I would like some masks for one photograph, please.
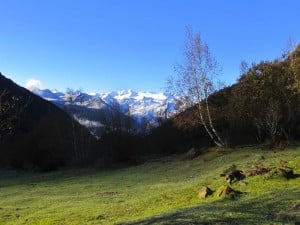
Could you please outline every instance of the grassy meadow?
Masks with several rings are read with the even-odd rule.
[[[226,184],[224,177],[220,177],[220,173],[234,164],[241,170],[249,168],[254,165],[263,165],[269,167],[278,167],[284,164],[294,169],[295,173],[300,174],[300,147],[291,147],[286,150],[275,153],[271,151],[266,151],[256,147],[245,147],[232,150],[223,151],[213,148],[208,152],[192,160],[185,159],[185,155],[176,155],[146,162],[137,166],[109,170],[97,168],[71,169],[64,169],[48,173],[40,173],[9,171],[0,171],[0,224],[11,225],[22,224],[43,225],[112,224],[134,224],[138,225],[147,224],[295,224],[296,221],[300,221],[300,178],[291,179],[287,180],[281,176],[260,175],[246,178],[247,185],[231,184],[232,188],[244,192],[239,198],[233,200],[217,197],[217,190]],[[199,190],[206,185],[215,191],[213,195],[205,199],[199,199],[198,194]]]

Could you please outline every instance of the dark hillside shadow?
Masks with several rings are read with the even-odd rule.
[[[47,172],[39,172],[19,170],[10,169],[6,169],[0,170],[0,187],[6,187],[20,185],[36,185],[41,183],[50,182],[61,182],[67,179],[75,179],[73,180],[80,179],[87,177],[96,176],[105,170],[99,170],[92,168],[71,168],[65,167],[59,169],[55,171]],[[105,171],[107,173],[111,171]]]

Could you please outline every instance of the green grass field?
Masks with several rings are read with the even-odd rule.
[[[234,163],[240,169],[246,169],[255,164],[262,164],[269,167],[280,166],[283,162],[294,169],[296,173],[300,174],[300,147],[292,147],[284,151],[275,153],[252,147],[236,149],[225,153],[217,149],[212,149],[208,152],[192,160],[184,160],[183,155],[177,155],[147,162],[138,166],[111,170],[97,169],[65,169],[49,173],[37,173],[6,171],[0,171],[0,223],[9,225],[16,224],[65,224],[151,224],[293,224],[300,219],[300,178],[286,180],[284,177],[264,175],[246,178],[247,186],[242,186],[233,183],[232,188],[245,192],[238,199],[232,200],[219,198],[216,193],[204,200],[199,200],[198,193],[203,185],[208,185],[211,189],[216,190],[227,182],[219,174]]]

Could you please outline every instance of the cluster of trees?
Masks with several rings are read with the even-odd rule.
[[[235,111],[235,115],[228,116],[230,120],[237,120],[250,123],[255,127],[257,142],[267,141],[271,148],[281,141],[288,141],[296,138],[299,133],[300,112],[299,83],[300,73],[299,60],[300,44],[294,51],[289,53],[286,58],[281,59],[277,59],[272,62],[268,62],[264,61],[253,65],[240,77],[237,84],[232,87],[232,95],[230,99],[230,108]]]

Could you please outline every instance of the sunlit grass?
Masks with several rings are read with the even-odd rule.
[[[88,224],[113,224],[123,222],[141,224],[189,224],[196,221],[214,224],[218,223],[229,224],[253,223],[258,220],[257,224],[290,223],[300,219],[300,179],[285,180],[279,177],[257,176],[245,179],[248,183],[245,187],[233,183],[232,187],[245,193],[236,200],[220,199],[216,194],[204,200],[198,199],[198,192],[202,186],[207,185],[214,190],[225,184],[224,178],[219,176],[222,171],[235,163],[239,169],[245,169],[250,167],[254,164],[263,164],[270,167],[279,166],[284,160],[288,166],[292,167],[296,173],[300,173],[300,148],[294,147],[282,152],[274,153],[253,147],[232,150],[225,153],[215,149],[193,160],[183,160],[183,155],[177,155],[145,163],[138,166],[113,170],[93,169],[66,169],[49,173],[36,173],[5,171],[0,172],[0,224]]]

